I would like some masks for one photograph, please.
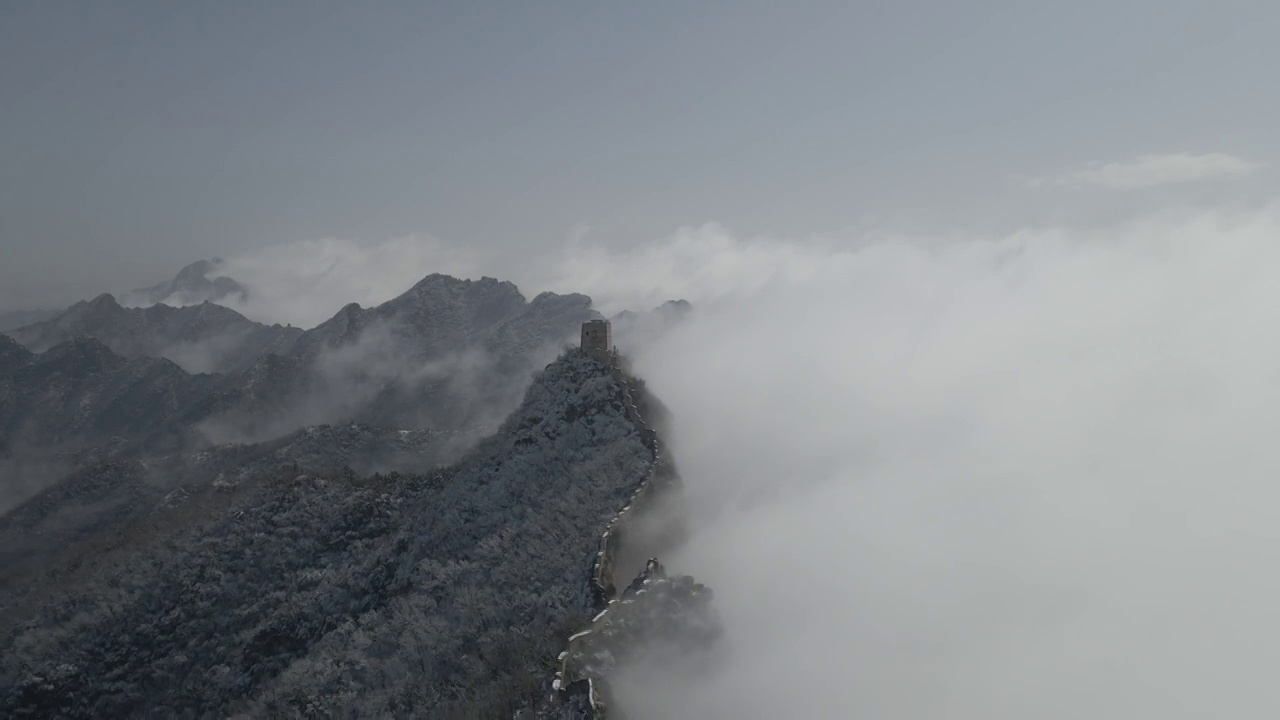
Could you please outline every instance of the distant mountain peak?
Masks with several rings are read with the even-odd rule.
[[[417,282],[413,287],[427,287],[439,284],[445,284],[452,283],[461,284],[467,281],[448,275],[440,273],[430,273]]]
[[[277,326],[269,327],[249,320],[233,310],[207,301],[196,305],[173,307],[162,303],[143,307],[123,307],[111,294],[102,294],[92,300],[79,302],[52,318],[8,331],[12,338],[36,353],[81,336],[95,337],[117,354],[130,358],[144,356],[165,357],[194,372],[224,371],[245,368],[261,353],[286,351],[303,330]]]
[[[508,281],[502,281],[492,277],[484,276],[477,280],[458,278],[450,275],[438,273],[433,273],[426,276],[400,297],[415,295],[420,295],[428,291],[467,292],[492,292],[496,290],[522,297],[514,284]]]
[[[103,293],[88,301],[82,301],[71,307],[70,310],[80,307],[102,311],[111,311],[123,308],[114,296],[109,293]]]
[[[200,260],[192,263],[181,269],[175,278],[177,282],[188,281],[197,281],[208,276],[207,275],[221,267],[224,262],[221,258],[214,257],[208,260]]]
[[[249,294],[247,289],[237,281],[227,276],[215,274],[224,266],[224,261],[217,257],[207,260],[200,260],[183,267],[173,279],[150,287],[136,290],[130,294],[130,304],[154,304],[163,303],[180,306],[222,301],[230,299],[240,302],[246,302]]]

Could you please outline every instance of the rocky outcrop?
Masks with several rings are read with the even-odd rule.
[[[589,627],[571,637],[566,651],[560,656],[561,666],[555,686],[586,682],[597,695],[597,706],[606,707],[608,679],[619,669],[629,663],[660,662],[667,658],[674,659],[708,648],[722,633],[720,621],[711,604],[712,592],[689,576],[669,577],[658,559],[650,559],[646,568],[623,592],[594,617]]]

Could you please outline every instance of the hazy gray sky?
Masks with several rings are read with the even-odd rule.
[[[8,2],[0,16],[0,307],[42,303],[157,281],[193,258],[329,237],[369,244],[408,234],[429,234],[452,246],[542,252],[587,227],[596,243],[629,244],[714,220],[744,235],[804,236],[871,224],[911,230],[963,227],[999,228],[1059,219],[1084,207],[1091,218],[1107,213],[1119,188],[1132,205],[1146,186],[1088,181],[1088,163],[1130,163],[1142,155],[1221,153],[1245,163],[1266,164],[1280,124],[1280,97],[1272,90],[1278,8],[1268,2],[1004,2],[609,3],[311,2],[294,3]],[[1269,183],[1266,171],[1231,173],[1233,199]],[[1182,184],[1187,200],[1216,199],[1223,182]]]

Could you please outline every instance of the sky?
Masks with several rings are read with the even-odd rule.
[[[1266,168],[1280,120],[1280,100],[1267,90],[1277,58],[1271,32],[1280,11],[1264,2],[951,2],[513,3],[387,2],[371,7],[319,0],[305,3],[4,3],[0,23],[0,309],[54,305],[158,282],[196,258],[245,255],[269,247],[334,240],[362,247],[418,236],[507,262],[485,263],[495,274],[584,238],[607,247],[626,247],[713,222],[743,235],[806,238],[872,228],[914,232],[1011,230],[1030,223],[1110,221],[1137,206],[1159,204],[1151,185],[1121,181],[1126,197],[1119,203],[1098,168],[1182,154],[1212,159],[1182,168],[1183,183],[1153,183],[1181,203],[1255,202],[1275,184]]]

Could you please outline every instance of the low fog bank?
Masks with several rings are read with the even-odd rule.
[[[620,704],[633,717],[887,717],[896,718],[1263,717],[1280,712],[1271,676],[1280,654],[1280,631],[1271,616],[1280,599],[1280,582],[1271,571],[1280,545],[1280,451],[1274,441],[1280,408],[1279,268],[1280,209],[1248,213],[1167,214],[1088,233],[1055,229],[950,243],[872,242],[852,247],[736,240],[713,226],[623,256],[601,253],[594,273],[630,266],[629,283],[693,301],[697,313],[637,358],[637,368],[675,415],[673,450],[687,485],[695,535],[668,566],[711,585],[728,631],[716,665],[702,674],[687,668],[636,668],[614,687]],[[701,255],[702,266],[681,266],[671,258]]]

